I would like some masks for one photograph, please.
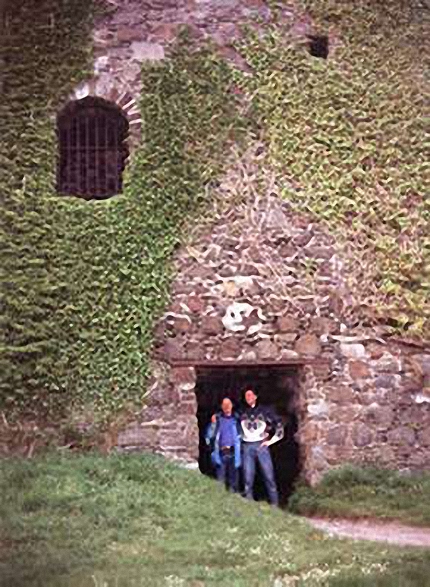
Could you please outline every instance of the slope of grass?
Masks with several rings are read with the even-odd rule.
[[[401,475],[397,472],[370,468],[360,468],[348,465],[342,468],[328,472],[319,485],[314,488],[301,485],[290,500],[290,506],[293,511],[301,514],[358,518],[367,517],[373,517],[399,520],[405,523],[430,526],[430,473],[410,476]]]
[[[215,482],[195,472],[178,468],[160,458],[140,455],[103,457],[92,455],[72,457],[55,454],[29,461],[4,459],[0,464],[0,489],[2,497],[0,505],[0,587],[102,587],[179,586],[298,587],[318,585],[334,586],[423,587],[430,584],[430,553],[417,549],[400,549],[330,539],[312,529],[303,520],[266,505],[247,502],[239,496],[229,495]]]

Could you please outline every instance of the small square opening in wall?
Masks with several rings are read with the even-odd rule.
[[[258,397],[258,404],[269,407],[281,417],[284,429],[284,437],[269,448],[274,466],[277,488],[279,493],[280,505],[285,505],[293,490],[293,486],[300,472],[300,459],[299,446],[295,438],[298,427],[297,396],[299,389],[299,371],[297,366],[247,365],[241,366],[197,367],[196,395],[198,407],[197,414],[200,438],[199,443],[199,467],[202,473],[211,476],[216,476],[210,457],[210,450],[205,441],[205,433],[213,414],[220,410],[220,405],[224,397],[231,399],[235,410],[241,410],[244,406],[244,392],[248,389],[253,389]],[[263,500],[268,498],[261,473],[257,465],[257,470],[254,488],[254,497],[258,500]],[[243,490],[243,472],[242,470],[240,484]]]
[[[329,52],[329,40],[327,35],[311,35],[308,37],[309,41],[308,46],[310,55],[318,58],[327,59]]]

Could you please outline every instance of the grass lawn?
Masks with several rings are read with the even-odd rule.
[[[0,460],[0,587],[133,587],[149,586],[182,587],[230,586],[235,587],[423,587],[430,586],[430,551],[412,548],[398,548],[330,539],[309,527],[306,522],[295,516],[261,503],[247,502],[239,496],[227,494],[216,482],[194,471],[187,471],[156,457],[137,455],[103,457],[98,455],[66,456],[53,454],[30,460]]]
[[[292,511],[302,514],[356,518],[366,518],[395,519],[405,523],[420,526],[430,526],[430,473],[423,473],[418,475],[406,476],[394,471],[387,471],[371,468],[358,468],[350,465],[327,473],[320,484],[313,489],[302,485],[298,487],[289,504]]]

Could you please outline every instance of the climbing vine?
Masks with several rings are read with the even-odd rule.
[[[430,336],[430,212],[428,163],[423,145],[426,122],[426,88],[423,58],[429,45],[429,25],[413,9],[412,4],[397,0],[381,3],[367,0],[351,3],[334,0],[308,1],[301,2],[304,22],[311,22],[311,32],[330,36],[330,57],[326,60],[310,56],[305,38],[301,42],[277,25],[268,29],[265,35],[252,34],[238,47],[253,70],[253,76],[240,77],[239,84],[253,99],[254,115],[268,148],[271,162],[277,172],[283,195],[297,210],[310,212],[318,222],[324,222],[348,250],[351,284],[364,323],[383,322],[392,329],[409,335]]]
[[[303,14],[311,14],[315,29],[331,37],[329,60],[311,58],[306,46],[277,25],[267,26],[265,34],[248,32],[238,48],[252,69],[253,75],[233,70],[208,47],[190,50],[190,41],[183,37],[166,62],[145,67],[141,102],[143,141],[134,153],[125,175],[123,195],[99,203],[58,196],[55,192],[55,115],[73,88],[89,75],[92,62],[90,36],[95,6],[86,0],[7,0],[1,50],[3,99],[0,104],[0,186],[5,205],[2,211],[3,265],[0,406],[14,413],[62,414],[86,406],[104,419],[144,397],[155,321],[166,306],[172,274],[170,262],[185,220],[201,218],[207,208],[208,185],[222,174],[227,146],[247,135],[250,126],[267,145],[271,167],[276,171],[282,194],[296,209],[311,213],[319,222],[325,222],[349,250],[351,282],[364,319],[376,321],[388,317],[392,328],[421,336],[429,334],[430,263],[428,177],[422,140],[425,126],[422,55],[430,37],[401,1],[375,2],[301,1]],[[243,96],[252,115],[241,119],[237,100]]]
[[[235,107],[236,97],[229,91],[232,80],[231,69],[208,49],[189,51],[186,39],[182,37],[168,62],[145,69],[141,104],[144,140],[135,153],[125,178],[124,194],[100,203],[58,196],[55,192],[55,114],[62,99],[84,75],[89,58],[89,36],[92,15],[83,1],[78,9],[72,0],[43,0],[43,6],[30,0],[9,5],[9,38],[4,51],[7,67],[6,87],[11,107],[2,106],[6,125],[3,160],[11,156],[1,184],[8,194],[3,229],[6,243],[5,338],[2,350],[2,405],[14,410],[56,414],[87,405],[104,418],[131,404],[136,405],[144,395],[151,348],[153,322],[165,307],[171,275],[169,259],[180,238],[182,223],[203,209],[207,184],[220,172],[227,143],[238,140],[246,124],[240,121]]]

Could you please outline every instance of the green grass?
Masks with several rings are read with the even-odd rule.
[[[319,485],[314,488],[303,485],[299,486],[290,501],[290,506],[293,511],[301,514],[358,518],[374,517],[388,519],[396,519],[402,522],[417,525],[430,526],[430,473],[408,476],[402,475],[397,472],[370,468],[358,468],[351,465],[328,472]]]
[[[67,456],[54,454],[32,460],[4,460],[0,462],[0,546],[0,587],[115,587],[168,586],[300,587],[327,586],[430,587],[430,552],[412,548],[403,549],[372,544],[330,539],[309,527],[304,520],[266,505],[247,502],[239,496],[229,495],[215,482],[193,471],[187,471],[156,457],[139,455],[102,457],[97,455]]]

